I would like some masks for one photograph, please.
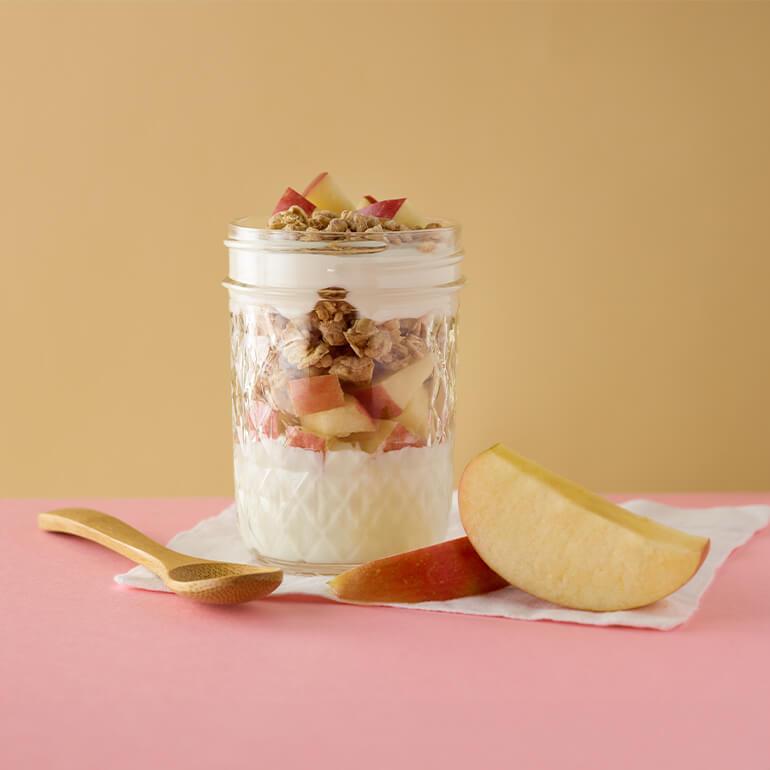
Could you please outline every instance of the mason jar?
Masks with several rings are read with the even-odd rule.
[[[452,461],[458,293],[463,281],[458,227],[438,221],[430,229],[372,233],[297,232],[267,229],[251,217],[232,222],[229,232],[229,274],[224,284],[230,293],[232,414],[236,505],[241,536],[261,562],[295,573],[333,574],[370,560],[431,544],[445,537],[454,486]]]

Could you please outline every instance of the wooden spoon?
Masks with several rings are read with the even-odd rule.
[[[39,513],[38,526],[42,530],[72,534],[98,543],[148,568],[162,579],[166,586],[180,596],[211,604],[234,604],[246,602],[268,595],[280,585],[283,575],[280,569],[260,567],[202,559],[170,550],[118,519],[96,510],[71,508]]]

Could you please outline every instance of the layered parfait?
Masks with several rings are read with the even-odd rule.
[[[422,217],[402,197],[379,200],[368,194],[355,206],[325,172],[300,192],[288,187],[268,221],[239,220],[231,227],[229,292],[231,305],[234,445],[236,496],[241,535],[262,560],[298,572],[336,572],[358,563],[436,542],[445,535],[452,490],[452,447],[457,289],[460,285],[457,230],[447,223]]]

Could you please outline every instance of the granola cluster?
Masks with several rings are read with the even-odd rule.
[[[422,228],[412,228],[391,220],[346,210],[339,213],[323,210],[314,210],[309,216],[299,205],[293,205],[287,209],[272,215],[268,222],[268,227],[273,230],[278,230],[302,232],[311,237],[322,232],[343,235],[355,233],[374,234],[393,233],[418,229],[428,230],[442,227],[441,223],[433,222],[429,223]]]

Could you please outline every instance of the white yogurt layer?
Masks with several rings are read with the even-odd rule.
[[[437,542],[445,536],[450,508],[453,482],[451,441],[431,447],[409,448],[371,455],[356,449],[332,451],[325,454],[283,445],[281,441],[266,440],[243,447],[235,445],[236,500],[241,533],[246,543],[261,556],[280,561],[328,565],[352,565]]]

